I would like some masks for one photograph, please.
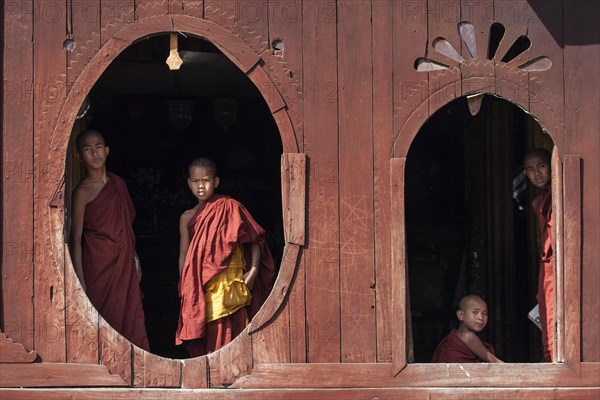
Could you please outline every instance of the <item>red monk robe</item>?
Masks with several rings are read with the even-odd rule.
[[[548,187],[535,199],[534,209],[537,219],[540,238],[541,251],[538,284],[538,289],[537,298],[539,305],[540,318],[542,329],[542,342],[544,354],[544,360],[547,362],[553,362],[554,324],[554,285],[553,262],[552,235],[552,199],[550,187]]]
[[[191,239],[181,274],[180,287],[181,307],[176,337],[176,345],[182,344],[186,340],[186,346],[192,357],[216,351],[232,340],[245,329],[250,319],[255,315],[270,292],[274,275],[274,265],[270,250],[265,239],[265,232],[255,221],[247,210],[237,201],[227,196],[214,194],[198,209],[188,224]],[[246,260],[251,260],[249,245],[254,242],[259,245],[261,252],[258,276],[251,291],[251,303],[228,316],[207,323],[205,295],[203,287],[210,279],[227,268],[234,252],[239,244],[243,246]]]
[[[116,330],[138,347],[150,350],[145,327],[144,314],[138,275],[134,264],[135,240],[132,223],[136,213],[123,179],[111,173],[107,173],[109,179],[97,196],[86,206],[84,216],[82,250],[83,268],[88,297],[105,320]]]
[[[483,362],[475,353],[473,353],[466,345],[459,336],[456,329],[453,329],[440,343],[435,351],[432,360],[433,363],[470,363]],[[482,341],[483,345],[494,355],[495,355],[494,347],[489,343]]]

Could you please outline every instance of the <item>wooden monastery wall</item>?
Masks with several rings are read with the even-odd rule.
[[[125,0],[5,0],[4,11],[2,166],[2,298],[0,346],[0,394],[3,399],[106,398],[225,398],[274,399],[435,398],[556,399],[600,397],[600,268],[600,146],[598,2],[549,0],[542,5],[524,0]],[[112,329],[92,307],[75,276],[64,240],[64,168],[68,139],[80,104],[107,65],[126,47],[148,34],[177,31],[209,39],[251,79],[263,94],[283,139],[282,182],[286,246],[281,268],[273,293],[248,330],[222,351],[192,360],[165,359],[136,348]],[[455,98],[478,92],[500,95],[534,115],[547,128],[559,150],[565,171],[565,293],[565,331],[564,362],[553,364],[464,365],[407,364],[407,304],[403,185],[405,158],[413,138],[430,115]],[[533,44],[527,52],[508,63],[486,58],[491,23],[500,21],[507,30],[497,54],[504,54],[516,38],[526,33]],[[462,20],[473,24],[479,57],[473,60],[456,30]],[[435,52],[431,42],[444,36],[466,61],[459,63]],[[445,71],[416,72],[415,60],[424,56],[450,65]],[[539,56],[553,60],[549,71],[526,72],[518,66]],[[73,52],[64,51],[65,29],[71,27],[78,47]],[[276,37],[284,40],[285,49],[279,54],[270,45]]]

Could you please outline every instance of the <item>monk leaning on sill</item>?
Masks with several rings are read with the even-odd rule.
[[[488,320],[487,303],[480,297],[476,295],[467,295],[460,300],[458,309],[456,312],[457,317],[460,322],[458,329],[454,329],[441,341],[436,350],[432,359],[433,363],[466,363],[485,362],[502,363],[502,361],[496,357],[494,349],[492,345],[481,340],[478,335],[486,327]]]

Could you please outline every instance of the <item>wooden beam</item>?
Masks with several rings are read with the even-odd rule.
[[[564,207],[564,317],[565,338],[564,343],[566,347],[565,352],[565,362],[575,373],[579,373],[581,357],[581,263],[582,236],[581,177],[581,159],[577,156],[565,156],[563,169]]]
[[[23,345],[7,337],[4,333],[0,331],[0,363],[28,363],[33,362],[36,358],[38,354],[34,351],[29,351],[25,349]]]
[[[299,255],[299,245],[287,244],[284,249],[280,270],[274,286],[263,306],[254,317],[247,328],[250,335],[258,330],[274,317],[275,314],[279,309],[284,300],[295,272]]]
[[[285,242],[292,244],[305,245],[306,203],[306,155],[302,153],[283,153],[281,160],[282,202]]]
[[[600,363],[582,363],[580,375],[574,374],[568,366],[556,363],[508,364],[474,363],[458,364],[409,364],[394,378],[391,372],[395,370],[394,364],[385,363],[373,364],[343,364],[325,363],[321,364],[260,364],[255,366],[251,374],[240,379],[231,387],[248,389],[255,388],[315,388],[402,387],[538,387],[599,387]]]
[[[405,158],[391,158],[390,163],[391,219],[391,246],[392,250],[391,257],[392,295],[392,313],[390,322],[392,335],[392,359],[393,367],[391,371],[392,375],[398,374],[407,364],[407,302],[408,294],[406,288],[407,273],[405,215]]]
[[[137,400],[194,400],[200,398],[208,400],[267,400],[362,400],[366,398],[372,399],[435,400],[489,399],[498,400],[532,400],[547,399],[560,400],[583,399],[595,399],[600,397],[600,389],[594,388],[462,388],[453,389],[443,388],[395,388],[379,389],[375,388],[361,389],[259,389],[237,390],[216,389],[186,390],[158,389],[103,389],[93,388],[89,389],[8,389],[0,390],[0,397],[16,400],[62,400],[66,398],[74,400],[123,400],[135,398]]]
[[[0,368],[0,387],[64,387],[75,386],[79,387],[84,386],[127,386],[127,384],[120,376],[111,374],[105,366],[89,364],[61,363],[33,363],[31,364],[13,364],[9,366],[4,363]]]

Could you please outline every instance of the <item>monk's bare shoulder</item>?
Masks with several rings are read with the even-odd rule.
[[[77,185],[77,186],[73,191],[73,201],[83,205],[87,205],[97,195],[96,188],[91,184],[85,180],[84,180]]]
[[[183,226],[187,225],[188,221],[189,222],[196,212],[198,208],[198,205],[193,208],[187,210],[182,213],[180,217],[180,224]]]

